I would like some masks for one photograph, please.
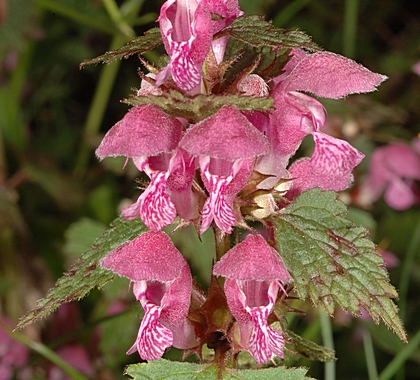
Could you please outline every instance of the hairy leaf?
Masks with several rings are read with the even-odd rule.
[[[131,365],[126,368],[126,374],[137,380],[152,380],[156,379],[179,380],[214,380],[218,379],[218,368],[214,365],[202,365],[193,363],[181,362],[175,362],[162,359],[153,362]],[[254,370],[223,370],[223,380],[252,380],[256,379],[273,380],[292,380],[311,379],[305,376],[307,370],[303,368],[295,368],[289,369],[285,367],[279,367],[275,368]]]
[[[325,347],[319,345],[296,334],[289,330],[287,330],[287,336],[291,339],[293,343],[288,345],[288,347],[291,351],[296,352],[309,359],[323,362],[327,362],[335,360],[335,352],[332,350]]]
[[[80,69],[85,65],[101,63],[110,63],[117,59],[127,58],[132,55],[137,54],[143,54],[153,49],[162,44],[162,40],[159,28],[152,28],[146,32],[143,36],[136,37],[118,50],[114,51],[107,52],[104,54],[95,58],[83,61],[80,65]]]
[[[186,96],[179,92],[175,91],[170,91],[159,96],[152,95],[142,96],[134,96],[122,102],[135,106],[142,104],[155,104],[168,114],[175,117],[181,117],[195,123],[202,120],[212,115],[225,105],[234,105],[239,111],[251,111],[249,110],[263,111],[271,109],[273,101],[271,98],[255,98],[238,95],[211,95],[207,96],[202,94],[191,97]]]
[[[264,78],[273,78],[282,74],[284,67],[291,58],[291,49],[282,48],[278,50],[268,46],[255,47],[238,40],[229,39],[225,54],[225,61],[232,62],[225,74],[220,88],[226,88],[243,73],[247,71],[251,67],[256,67],[252,70],[252,74],[256,74]]]
[[[303,193],[291,204],[277,213],[274,219],[277,248],[294,280],[296,291],[301,299],[310,298],[315,306],[321,305],[329,315],[333,314],[335,303],[356,316],[360,316],[362,307],[368,312],[377,324],[381,319],[401,337],[406,342],[406,334],[397,313],[397,308],[390,298],[397,298],[398,294],[389,281],[382,257],[375,252],[375,246],[368,236],[368,232],[365,228],[356,226],[344,216],[347,212],[345,205],[337,199],[335,192],[328,191],[322,192],[317,188]]]
[[[288,48],[301,48],[310,51],[316,51],[320,50],[319,46],[312,41],[311,37],[303,32],[295,30],[288,30],[281,28],[276,28],[271,22],[265,21],[263,17],[259,15],[253,15],[249,16],[242,16],[236,19],[225,28],[214,36],[215,39],[224,36],[229,36],[250,45],[257,47],[264,46]]]
[[[103,235],[95,241],[91,249],[82,254],[78,261],[57,282],[54,287],[48,293],[46,297],[38,302],[36,307],[21,318],[16,328],[20,329],[45,317],[51,313],[62,304],[75,300],[79,300],[88,294],[90,290],[96,287],[101,288],[114,277],[113,273],[99,266],[99,261],[115,248],[127,241],[131,240],[145,232],[147,228],[140,219],[125,221],[120,217],[111,223],[111,228],[105,231]]]

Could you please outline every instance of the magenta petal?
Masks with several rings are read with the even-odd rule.
[[[101,159],[108,157],[125,156],[131,158],[141,156],[145,156],[156,155],[163,152],[172,152],[177,146],[184,128],[180,121],[166,114],[156,106],[147,104],[134,107],[125,115],[123,119],[113,126],[104,137],[100,145],[96,151],[96,155]]]
[[[259,157],[256,166],[256,170],[260,173],[273,176],[264,180],[258,187],[268,189],[274,187],[276,183],[280,180],[285,172],[288,163],[291,156],[294,155],[306,135],[315,131],[317,127],[315,118],[311,111],[297,100],[301,100],[305,99],[305,103],[309,105],[309,101],[303,93],[301,97],[293,96],[289,96],[285,94],[280,84],[274,91],[274,105],[277,109],[270,114],[269,122],[264,131],[269,142],[269,152]],[[318,106],[312,105],[311,108],[321,110]],[[314,98],[312,102],[317,102]]]
[[[144,360],[157,360],[161,358],[166,348],[171,346],[173,342],[173,335],[170,329],[167,328],[158,321],[160,316],[161,308],[151,303],[147,303],[143,305],[145,313],[140,326],[137,339],[134,345],[127,351],[127,355],[131,354],[138,350],[140,357]]]
[[[232,226],[235,224],[236,218],[231,205],[226,201],[225,196],[227,185],[231,182],[232,178],[225,178],[214,175],[209,175],[208,181],[210,194],[205,203],[202,210],[202,223],[200,233],[204,233],[209,227],[213,219],[218,227],[226,233],[230,234],[232,231]]]
[[[284,282],[289,282],[291,278],[284,264],[282,259],[276,250],[270,246],[261,235],[249,234],[246,239],[229,250],[213,268],[213,272],[215,275],[238,280],[258,280],[262,281],[278,279]],[[242,262],[242,266],[237,264]]]
[[[268,362],[273,354],[283,358],[284,339],[280,332],[276,331],[268,325],[268,318],[273,308],[277,298],[278,291],[281,286],[277,280],[271,281],[237,280],[226,278],[225,283],[225,292],[229,308],[232,314],[238,322],[240,334],[240,343],[243,348],[247,349],[259,364],[263,364]],[[237,265],[246,267],[248,263],[237,260]]]
[[[319,187],[323,190],[329,190],[340,191],[349,187],[353,179],[353,177],[351,173],[355,166],[359,164],[364,156],[363,154],[351,146],[348,142],[332,137],[320,132],[314,132],[315,148],[312,157],[300,159],[294,162],[289,169],[290,174],[293,179],[291,190],[286,195],[290,200],[299,194],[314,187]]]
[[[389,182],[388,186],[385,191],[384,198],[387,204],[391,207],[397,210],[405,210],[409,208],[416,202],[416,198],[414,193],[411,187],[412,181],[408,181],[406,182],[399,178],[395,177]]]
[[[280,332],[276,331],[268,325],[268,317],[273,307],[276,300],[279,285],[274,281],[270,286],[268,293],[269,302],[267,306],[253,307],[246,307],[246,309],[252,318],[253,324],[253,329],[248,344],[250,352],[257,363],[262,364],[266,363],[270,360],[273,353],[282,358],[284,357],[283,349],[284,347],[284,339]]]
[[[129,354],[137,350],[142,358],[146,360],[155,360],[160,358],[167,347],[173,345],[179,348],[190,348],[198,344],[195,338],[193,330],[186,319],[189,310],[192,287],[192,279],[187,262],[181,254],[175,247],[167,235],[161,232],[146,232],[130,242],[123,244],[114,250],[100,262],[103,267],[128,278],[134,282],[133,292],[137,300],[139,300],[145,312],[135,344],[126,352]]]
[[[121,245],[109,253],[101,262],[102,267],[110,270],[117,274],[128,278],[133,281],[149,280],[152,281],[172,281],[180,276],[183,267],[187,265],[186,261],[173,244],[170,238],[164,232],[147,232],[132,240]]]
[[[173,78],[175,82],[179,87],[185,91],[189,91],[193,89],[199,85],[201,80],[201,68],[196,65],[191,58],[190,53],[191,47],[189,41],[183,42],[174,42],[172,46],[171,65],[171,70]]]
[[[288,97],[291,102],[291,104],[299,110],[300,110],[302,116],[302,120],[300,124],[300,129],[308,133],[312,133],[319,130],[325,123],[326,111],[323,105],[318,101],[312,97],[295,91],[288,92]]]
[[[274,83],[277,84],[281,82],[290,75],[290,74],[297,65],[301,61],[308,55],[304,50],[300,49],[292,49],[291,53],[288,55],[292,57],[290,59],[284,67],[283,70],[282,74],[274,78]]]
[[[271,358],[271,351],[269,347],[269,341],[268,331],[269,327],[267,323],[269,312],[268,307],[260,307],[258,308],[254,308],[250,310],[254,326],[251,335],[249,342],[249,348],[251,353],[253,357],[257,363],[262,364],[267,363]]]
[[[285,81],[287,84],[287,92],[292,91],[303,91],[312,93],[319,97],[330,98],[340,98],[350,94],[374,91],[379,84],[384,81],[387,77],[370,71],[361,65],[345,57],[332,53],[323,51],[308,55],[300,61]]]
[[[249,341],[249,347],[251,354],[256,362],[260,364],[265,364],[270,360],[273,354],[281,358],[284,358],[284,339],[281,333],[268,326],[266,320],[263,319],[266,313],[265,310],[261,310],[260,308],[252,310],[254,328]]]
[[[269,88],[263,78],[255,74],[251,74],[242,79],[237,85],[237,89],[245,95],[253,97],[267,97],[269,94]]]
[[[171,73],[176,84],[185,91],[189,91],[200,85],[201,77],[202,65],[211,47],[212,37],[211,15],[203,2],[195,0],[167,0],[162,7],[159,18],[161,32],[165,47],[171,59],[169,65],[160,72],[157,77],[157,86],[163,83]]]
[[[228,176],[223,176],[210,173],[209,169],[210,163],[210,157],[200,157],[200,167],[205,180],[206,187],[209,192],[209,198],[206,200],[202,210],[202,222],[200,232],[203,233],[210,227],[212,221],[214,220],[217,226],[226,233],[230,234],[232,231],[232,227],[236,221],[236,217],[233,211],[231,203],[233,201],[232,197],[228,197],[230,201],[229,203],[227,197],[227,188],[233,179],[234,173]]]
[[[328,174],[316,173],[310,159],[305,157],[294,162],[289,169],[289,173],[293,179],[291,189],[286,194],[287,199],[294,199],[295,197],[303,192],[316,187],[319,187],[323,190],[333,190],[338,191],[343,190],[349,186],[353,178],[351,172],[346,175],[342,175],[338,172],[336,176],[329,176]]]
[[[311,163],[315,172],[324,175],[336,176],[349,174],[362,160],[365,156],[361,152],[354,148],[347,142],[330,136],[321,132],[314,132],[315,149],[311,158]]]
[[[420,180],[420,156],[411,146],[399,143],[394,143],[377,149],[373,154],[380,156],[380,162],[375,162],[371,164],[377,166],[372,168],[373,171],[377,170],[379,165],[383,166],[385,170],[398,176],[410,179]]]
[[[369,178],[361,185],[358,196],[358,203],[366,207],[380,197],[381,193],[386,188],[384,198],[389,206],[398,210],[403,210],[408,208],[418,201],[414,180],[420,180],[420,157],[413,148],[407,145],[398,143],[394,143],[376,149],[371,158],[369,166]]]
[[[170,174],[167,180],[167,192],[176,209],[177,212],[180,217],[187,220],[191,220],[198,217],[198,197],[192,190],[192,184],[195,174],[195,162],[194,157],[188,154],[187,152],[180,148],[170,160],[168,170]]]
[[[152,172],[150,175],[151,182],[145,191],[141,194],[137,203],[140,216],[143,222],[153,231],[159,231],[164,227],[172,224],[176,217],[176,210],[174,205],[166,192],[166,180],[170,173],[158,172]],[[131,211],[130,207],[123,210],[122,212],[126,219],[133,219],[130,217]]]
[[[243,159],[257,156],[268,151],[268,143],[266,137],[260,132],[248,121],[246,117],[233,106],[223,106],[217,113],[198,123],[189,129],[180,142],[180,146],[194,156],[207,156],[232,161],[239,159]]]

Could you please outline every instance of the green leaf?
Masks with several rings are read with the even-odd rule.
[[[368,236],[368,232],[365,228],[356,226],[344,216],[347,212],[345,205],[336,198],[336,193],[329,191],[321,192],[319,188],[314,188],[300,195],[294,202],[273,217],[276,230],[277,249],[294,280],[294,284],[299,297],[303,299],[310,298],[315,306],[319,305],[331,316],[336,303],[355,316],[360,316],[360,309],[364,308],[378,324],[381,318],[402,340],[406,342],[406,334],[397,313],[398,309],[390,298],[397,298],[398,294],[389,281],[382,257],[375,252],[375,246]]]
[[[220,88],[228,88],[242,73],[247,72],[249,68],[254,67],[252,73],[260,76],[264,78],[272,78],[281,75],[284,67],[291,58],[290,54],[291,50],[285,48],[277,49],[267,46],[255,47],[238,40],[233,39],[229,39],[225,54],[225,62],[232,62],[225,74]]]
[[[53,288],[48,293],[46,297],[38,302],[36,307],[21,318],[16,328],[20,329],[45,317],[51,313],[62,304],[83,298],[95,287],[101,288],[114,277],[113,273],[99,266],[99,261],[115,248],[124,243],[131,240],[145,232],[147,229],[140,219],[125,221],[120,216],[112,223],[110,228],[104,232],[103,236],[97,239],[90,250],[86,251],[64,276],[59,279]]]
[[[296,352],[309,359],[324,362],[329,362],[335,360],[335,352],[332,350],[317,344],[296,334],[289,330],[287,330],[287,334],[289,338],[294,342],[288,346],[290,350]]]
[[[110,63],[117,59],[127,58],[132,55],[137,54],[143,54],[153,49],[162,44],[162,40],[159,28],[152,28],[146,32],[143,36],[139,36],[135,38],[119,49],[115,51],[111,51],[104,54],[95,58],[83,61],[80,65],[80,69],[86,65],[101,63]]]
[[[122,102],[135,106],[142,104],[153,104],[159,107],[166,113],[175,117],[181,117],[195,123],[204,119],[215,113],[225,105],[234,105],[239,111],[252,111],[250,110],[263,111],[272,109],[273,98],[255,98],[243,96],[237,94],[233,95],[198,95],[190,97],[176,91],[171,91],[158,96],[148,94],[147,97],[143,96],[134,96]]]
[[[281,28],[276,28],[271,22],[265,21],[263,17],[259,15],[252,15],[250,16],[242,16],[236,19],[225,28],[214,36],[214,40],[223,36],[228,36],[241,41],[247,44],[257,47],[264,46],[288,48],[301,48],[310,51],[316,51],[320,50],[320,47],[312,41],[311,37],[303,32],[295,30],[288,30]]]
[[[218,368],[214,365],[202,365],[194,363],[176,362],[161,359],[153,362],[130,365],[125,372],[135,380],[152,380],[156,379],[179,380],[214,380],[218,379]],[[251,380],[255,379],[274,380],[292,380],[311,379],[305,376],[307,370],[303,368],[295,368],[289,369],[285,367],[279,367],[275,368],[254,370],[223,370],[223,380]]]
[[[98,236],[101,236],[105,228],[105,225],[101,223],[91,219],[84,217],[71,224],[65,233],[65,242],[63,250],[68,256],[79,256],[81,251],[83,252],[89,249]]]

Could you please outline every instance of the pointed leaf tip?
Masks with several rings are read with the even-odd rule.
[[[359,316],[361,308],[366,309],[376,323],[381,319],[406,342],[406,333],[399,317],[397,308],[390,298],[397,298],[397,292],[391,284],[381,256],[376,253],[374,244],[368,237],[368,231],[362,227],[358,227],[345,218],[346,208],[342,202],[336,199],[337,195],[331,191],[321,192],[318,187],[302,194],[291,204],[283,209],[273,218],[276,229],[277,248],[293,278],[296,289],[301,299],[310,298],[314,305],[323,307],[327,313],[332,314],[336,303],[355,316]]]

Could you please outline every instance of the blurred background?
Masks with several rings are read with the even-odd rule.
[[[0,379],[120,379],[125,365],[140,361],[137,355],[124,355],[137,336],[140,309],[128,291],[128,281],[118,279],[78,303],[66,304],[46,320],[30,326],[12,338],[6,331],[48,291],[62,274],[94,241],[117,215],[122,206],[139,196],[135,181],[139,174],[131,165],[122,171],[124,160],[108,159],[100,163],[93,154],[105,132],[124,116],[129,107],[120,102],[141,85],[137,70],[141,65],[136,56],[107,65],[79,67],[81,62],[117,48],[154,26],[162,1],[124,0],[0,0],[0,330]],[[387,75],[389,79],[373,94],[351,96],[346,100],[322,101],[330,114],[325,127],[329,134],[348,140],[367,156],[355,172],[354,187],[340,196],[348,206],[352,220],[367,227],[387,264],[392,282],[401,295],[398,304],[411,343],[407,346],[383,325],[376,326],[366,317],[355,319],[339,311],[333,321],[334,346],[338,360],[335,364],[337,379],[418,379],[420,371],[420,298],[420,215],[418,182],[420,178],[420,55],[420,2],[407,0],[243,0],[240,7],[248,14],[264,14],[275,26],[306,31],[324,49],[352,58],[375,72]],[[195,254],[198,244],[192,231],[187,237],[175,234],[174,239],[189,260],[197,281],[205,287],[209,280],[209,269],[213,255],[211,236],[204,236],[199,255]],[[323,342],[318,310],[302,303],[297,306],[307,315],[290,318],[289,329],[319,343]],[[310,367],[308,375],[321,379],[325,376],[324,364],[291,355],[286,365]],[[311,155],[311,142],[305,140],[299,154]],[[150,62],[156,62],[163,49],[145,55]],[[76,371],[65,375],[61,358]],[[180,358],[178,351],[169,350],[168,357]]]

